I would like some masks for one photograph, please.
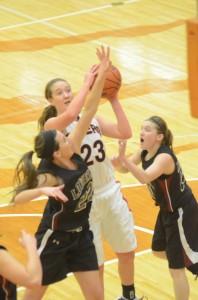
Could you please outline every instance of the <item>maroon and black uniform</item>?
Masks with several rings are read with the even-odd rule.
[[[167,258],[169,263],[169,268],[177,269],[186,267],[194,274],[198,275],[198,204],[190,188],[187,184],[178,160],[171,149],[167,146],[161,146],[158,150],[154,157],[148,160],[144,160],[148,151],[143,150],[141,156],[143,169],[147,169],[154,161],[157,155],[164,153],[169,154],[173,159],[175,163],[175,169],[173,173],[169,175],[162,174],[162,175],[148,184],[148,187],[154,201],[160,208],[155,227],[152,244],[152,250],[157,251],[166,251]]]
[[[50,173],[60,179],[64,185],[63,193],[67,196],[68,201],[64,203],[55,199],[50,196],[43,213],[43,217],[36,233],[36,237],[38,242],[38,249],[43,269],[43,279],[42,284],[47,285],[61,280],[65,278],[69,272],[88,271],[98,269],[97,259],[95,249],[93,242],[93,236],[92,231],[89,230],[89,214],[91,207],[93,193],[92,186],[92,180],[90,172],[80,156],[75,154],[71,157],[77,164],[77,170],[73,170],[62,168],[46,160],[42,160],[38,168],[39,173]]]

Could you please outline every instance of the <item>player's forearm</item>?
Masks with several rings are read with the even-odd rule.
[[[128,167],[127,169],[123,163],[122,165],[115,167],[115,170],[120,173],[123,173],[124,174],[129,172]]]
[[[68,121],[70,123],[75,120],[81,111],[86,99],[86,97],[88,94],[90,90],[90,86],[89,84],[85,82],[82,87],[80,91],[78,93],[74,98],[71,103],[70,103],[66,112]]]
[[[99,72],[98,76],[97,76],[94,84],[85,105],[85,111],[83,112],[90,113],[92,116],[93,117],[97,111],[98,105],[101,98],[102,91],[104,84],[106,76],[106,73],[104,72]]]
[[[124,158],[123,156],[123,163],[124,165],[128,170],[140,183],[145,184],[149,182],[149,180],[146,174],[145,175],[145,171],[132,162],[130,159],[125,156]]]
[[[27,252],[28,256],[28,260],[25,270],[26,268],[27,278],[27,287],[32,288],[41,285],[42,279],[42,269],[38,253],[36,248],[34,249],[28,249]]]
[[[25,190],[17,194],[14,198],[14,204],[19,205],[17,204],[22,204],[30,202],[30,201],[39,197],[42,195],[43,195],[42,190],[42,188],[37,188],[33,189]]]
[[[117,101],[112,101],[111,104],[115,114],[117,121],[117,128],[120,136],[119,139],[128,139],[132,137],[132,130],[128,120],[124,111],[119,101],[120,100],[115,100]]]

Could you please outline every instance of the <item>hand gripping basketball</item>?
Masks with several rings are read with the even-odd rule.
[[[113,64],[111,68],[111,69],[107,74],[103,89],[102,94],[102,98],[107,98],[107,99],[111,98],[118,92],[120,88],[122,83],[122,79],[121,74],[117,67],[116,68]]]

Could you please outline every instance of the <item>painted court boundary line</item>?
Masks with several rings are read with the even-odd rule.
[[[124,188],[128,188],[135,187],[140,186],[138,187],[142,186],[146,186],[146,184],[136,183],[137,184],[122,185],[123,190]],[[38,201],[46,200],[48,198],[46,197],[42,196],[44,197],[40,197],[31,201],[31,202]],[[186,179],[187,182],[196,181],[198,181],[198,178],[194,177],[196,178],[190,178]],[[13,204],[7,203],[5,204],[0,204],[0,208],[2,207],[13,206]],[[2,214],[0,214],[0,217],[4,215]]]
[[[175,135],[174,138],[178,138],[180,139],[188,137],[198,137],[198,133],[196,134],[186,134],[181,136],[179,135]],[[4,156],[0,157],[0,161],[1,160],[17,157],[22,155],[24,153],[16,153],[18,154]],[[130,143],[139,143],[139,139],[134,139],[132,138],[131,140],[127,141],[128,145]],[[111,142],[106,142],[105,145],[112,145],[117,144],[117,141],[109,141]],[[32,109],[27,110],[30,111],[32,111]]]
[[[0,28],[0,31],[26,26],[39,23],[46,24],[51,27],[52,27],[56,28],[60,30],[64,28],[61,28],[61,27],[46,23],[46,22],[54,20],[72,16],[79,15],[90,12],[101,10],[108,8],[111,8],[117,5],[108,4],[108,5],[101,6],[94,8],[89,9],[75,12],[65,14],[47,18],[41,19],[37,19],[28,15],[21,13],[15,10],[13,10],[4,6],[0,5],[0,9],[11,12],[12,13],[20,16],[25,17],[32,20],[32,21],[3,27]],[[129,1],[124,1],[121,3],[126,4],[135,2],[139,2],[141,0],[127,0]],[[66,30],[64,30],[65,31],[74,35],[74,33],[70,31]]]
[[[115,6],[116,6],[116,2],[114,5],[112,4],[107,5],[77,12],[73,12],[73,13],[56,16],[49,18],[40,19],[40,20],[37,19],[27,15],[0,5],[0,9],[3,9],[30,19],[32,20],[32,21],[14,25],[12,25],[0,28],[0,31],[11,29],[15,28],[34,24],[39,23],[44,24],[50,27],[69,34],[72,36],[74,36],[78,35],[78,33],[70,31],[58,26],[48,23],[48,21],[52,21],[53,20],[72,16],[99,10],[104,9],[111,8]],[[172,74],[177,73],[179,77],[181,75],[186,76],[186,72],[181,71],[175,69],[168,66],[161,65],[160,63],[152,62],[152,64],[156,67],[160,69],[163,67],[164,71],[165,69],[167,73],[169,73],[171,69]],[[147,63],[150,62],[149,60],[133,54],[132,56],[138,60],[139,60],[143,61]],[[142,1],[140,0],[130,0],[126,1],[120,2],[120,6],[122,4],[127,4]],[[113,47],[111,47],[111,49],[127,56],[129,55],[127,52],[121,51],[117,48]],[[89,43],[95,43],[93,44],[101,45],[101,43],[95,40],[88,40],[90,39],[86,40],[91,42]],[[109,46],[108,44],[102,43],[105,46]],[[117,5],[117,7],[119,3],[118,1]],[[86,33],[85,36],[86,38]]]
[[[143,251],[137,252],[136,251],[135,256],[139,256],[149,253],[151,253],[152,250],[150,249],[148,249]],[[104,265],[110,265],[118,262],[118,259],[114,259],[112,260],[111,260],[104,262]],[[18,287],[17,289],[17,293],[18,292],[22,291],[26,288],[22,287]],[[70,277],[69,276],[73,275],[73,273],[70,273],[66,276]]]

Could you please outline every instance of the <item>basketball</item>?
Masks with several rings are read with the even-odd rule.
[[[118,92],[120,88],[122,83],[122,79],[121,74],[117,67],[116,67],[112,65],[111,69],[107,74],[102,93],[102,98],[106,98],[108,99],[112,97]]]

